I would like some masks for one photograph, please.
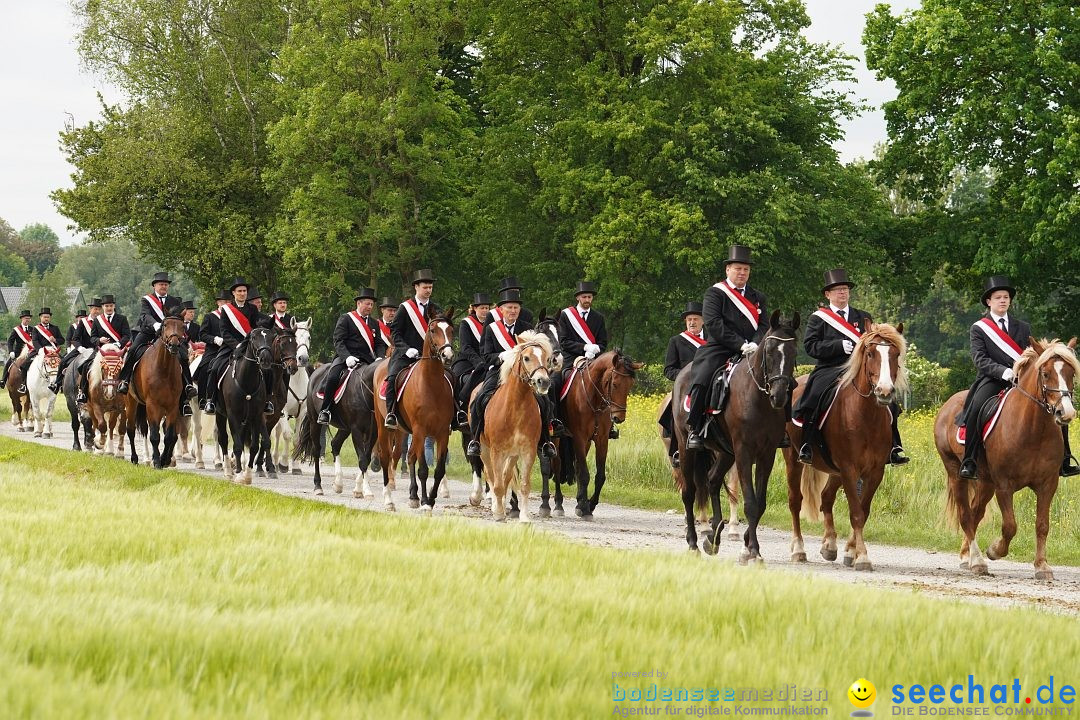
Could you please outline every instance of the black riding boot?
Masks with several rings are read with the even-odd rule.
[[[385,400],[386,408],[386,415],[384,419],[384,427],[388,429],[398,429],[398,420],[396,414],[396,375],[388,375],[386,382],[386,396]]]
[[[890,410],[892,421],[891,428],[893,446],[890,455],[889,464],[896,465],[900,465],[908,463],[911,459],[904,455],[904,451],[898,428],[898,419],[901,412],[898,404],[895,402],[890,405]]]
[[[477,458],[481,457],[481,448],[479,440],[484,429],[484,414],[487,404],[484,393],[480,392],[473,401],[470,410],[470,418],[469,422],[470,436],[470,440],[465,451],[467,456]]]
[[[973,423],[967,426],[963,459],[959,471],[959,477],[966,479],[975,479],[977,476],[977,467],[976,458],[981,438],[978,437],[977,431],[973,432],[976,424]]]
[[[550,406],[550,400],[545,396],[538,396],[537,399],[541,417],[541,434],[538,449],[538,453],[541,458],[551,458],[555,456],[556,450],[551,438],[549,428],[551,411]]]
[[[707,399],[704,386],[694,384],[690,391],[690,409],[688,415],[688,423],[690,431],[686,440],[686,448],[690,450],[699,450],[704,449],[704,442],[701,434],[704,428],[704,415]],[[673,402],[682,400],[673,397]]]
[[[334,399],[334,395],[340,383],[343,373],[341,370],[343,364],[336,368],[332,368],[328,371],[321,390],[323,394],[322,404],[316,420],[317,424],[324,425],[330,425],[332,417],[332,410]]]
[[[1076,458],[1072,456],[1070,448],[1069,431],[1069,427],[1066,425],[1061,427],[1064,446],[1064,456],[1060,472],[1060,476],[1065,477],[1080,475],[1080,466],[1078,466]]]
[[[818,441],[819,435],[815,418],[811,416],[802,416],[803,423],[802,444],[799,450],[799,462],[805,464],[812,464],[814,447]]]
[[[191,375],[187,351],[185,347],[181,346],[178,352],[178,356],[180,361],[183,385],[182,396],[185,400],[197,396],[198,392]]]

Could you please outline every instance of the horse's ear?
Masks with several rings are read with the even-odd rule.
[[[635,361],[631,363],[632,369],[636,371],[642,369],[646,363],[639,361]]]
[[[542,308],[539,312],[537,325],[543,323],[547,318],[546,312],[546,308]]]
[[[868,316],[863,318],[862,325],[862,331],[864,334],[870,332],[873,326],[872,317]]]
[[[904,322],[900,322],[896,327],[897,332],[901,335],[903,335],[904,326]]]
[[[795,311],[792,318],[791,326],[793,330],[798,330],[800,326],[801,322],[801,317],[799,312]]]
[[[1036,352],[1041,354],[1045,348],[1037,339],[1030,335],[1028,339],[1029,344]]]
[[[779,327],[780,313],[780,309],[775,309],[770,318],[770,329],[775,329]]]
[[[456,311],[454,307],[450,305],[444,312],[444,316],[448,322],[453,323],[454,315]]]
[[[309,316],[307,320],[306,319],[306,323],[309,327],[312,322],[312,316]]]
[[[1070,340],[1067,344],[1067,346],[1071,349],[1075,349],[1075,348],[1077,341],[1077,337],[1075,336],[1070,339]]]
[[[297,321],[294,315],[290,320],[290,329],[294,331],[294,333],[297,327]]]

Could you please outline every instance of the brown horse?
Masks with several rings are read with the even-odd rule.
[[[570,386],[562,403],[562,417],[571,437],[561,440],[559,451],[560,482],[569,483],[576,472],[577,502],[575,512],[578,517],[591,519],[598,504],[601,491],[606,479],[606,463],[610,430],[613,423],[621,423],[625,420],[627,398],[635,380],[636,373],[643,365],[616,349],[602,354],[590,361],[580,357],[576,362],[576,374],[569,380]],[[595,479],[592,497],[588,496],[589,472],[587,461],[590,448],[595,443]]]
[[[388,430],[383,424],[386,413],[385,399],[376,391],[375,410],[378,433],[378,451],[384,482],[384,505],[389,510],[395,509],[390,481],[396,470],[400,449],[406,435],[412,434],[408,457],[410,472],[410,507],[432,511],[440,483],[445,474],[450,427],[456,407],[452,382],[448,369],[453,359],[453,307],[438,316],[427,318],[428,326],[420,356],[411,368],[406,368],[397,374],[398,387],[409,376],[397,406],[399,430]],[[427,437],[434,438],[436,445],[436,464],[431,495],[427,491],[428,466],[424,454],[424,442]],[[381,388],[387,374],[388,363],[381,362],[372,381],[375,389]],[[417,486],[417,463],[419,463],[420,495]],[[387,388],[385,392],[396,392],[398,388]]]
[[[506,520],[506,493],[511,486],[519,499],[519,516],[522,522],[529,522],[528,505],[532,469],[541,433],[541,415],[535,396],[545,397],[550,387],[548,367],[553,348],[547,337],[537,332],[525,331],[518,336],[518,345],[503,354],[498,387],[488,403],[485,412],[485,428],[480,438],[482,458],[492,492],[492,512],[497,522]],[[473,504],[478,504],[482,491],[478,476],[474,475]]]
[[[25,351],[16,359],[8,361],[13,364],[9,372],[6,387],[12,405],[13,411],[11,422],[21,433],[32,429],[31,407],[29,394],[25,388],[26,379],[19,365],[19,361],[26,355]]]
[[[182,319],[168,315],[163,321],[157,338],[146,349],[134,370],[126,401],[125,411],[128,423],[127,431],[132,463],[139,464],[134,436],[136,429],[145,430],[152,446],[153,467],[160,469],[170,466],[177,437],[176,426],[179,415],[179,403],[182,386],[182,377],[178,352],[187,332]],[[164,445],[159,453],[160,427],[164,422]]]
[[[98,435],[94,443],[96,453],[103,453],[123,457],[124,436],[127,432],[126,399],[117,393],[118,377],[123,364],[123,353],[117,345],[111,343],[102,346],[87,370],[88,385],[89,389],[86,407],[93,428],[97,431]],[[119,443],[114,449],[114,438]]]
[[[1016,386],[1002,402],[995,428],[985,440],[978,461],[978,480],[965,480],[958,476],[964,448],[957,441],[954,420],[962,408],[967,391],[956,393],[941,407],[935,422],[935,442],[948,476],[948,515],[962,528],[961,566],[977,574],[987,574],[987,564],[979,549],[976,533],[991,495],[995,495],[1002,514],[1002,535],[996,542],[987,548],[987,556],[993,560],[1005,557],[1017,529],[1012,495],[1028,486],[1036,493],[1036,546],[1034,563],[1036,580],[1053,580],[1053,573],[1046,560],[1046,543],[1050,522],[1050,507],[1058,486],[1063,446],[1061,428],[1077,417],[1072,398],[1073,383],[1080,370],[1074,350],[1077,341],[1075,337],[1067,343],[1030,338],[1030,344],[1015,365]]]
[[[906,342],[902,335],[903,325],[875,324],[867,327],[857,343],[838,383],[839,389],[821,432],[829,452],[829,459],[815,452],[812,468],[798,462],[798,449],[802,443],[802,428],[790,422],[786,425],[792,446],[784,450],[788,484],[788,502],[793,524],[792,561],[806,562],[800,522],[800,509],[813,519],[817,519],[818,508],[824,513],[825,533],[820,554],[831,562],[837,558],[837,535],[833,518],[833,504],[838,491],[842,486],[848,501],[852,532],[845,549],[844,564],[859,570],[873,570],[862,535],[874,495],[882,480],[892,447],[890,403],[907,387],[905,363]],[[806,376],[800,378],[794,397],[796,403],[805,388]]]

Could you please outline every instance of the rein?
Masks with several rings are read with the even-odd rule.
[[[758,380],[758,375],[755,371],[755,365],[752,357],[747,359],[747,371],[761,393],[767,395],[771,393],[772,385],[783,380],[790,387],[794,382],[794,378],[790,376],[779,374],[771,377],[767,376],[767,370],[766,366],[767,354],[764,344],[770,341],[782,343],[795,342],[795,338],[785,338],[773,335],[768,335],[762,339],[761,347],[755,354],[760,356],[760,362],[755,364],[760,368],[760,375],[764,382]]]
[[[864,377],[868,386],[868,390],[865,394],[859,389],[856,383],[852,382],[851,385],[857,394],[864,398],[868,399],[873,395],[874,385],[870,380],[868,363],[864,362],[862,377]],[[864,345],[897,347],[893,343],[882,341],[866,342]]]
[[[582,387],[585,388],[585,377],[588,377],[590,386],[600,398],[601,402],[599,406],[594,407],[591,400],[592,392],[587,389],[585,394],[586,402],[594,416],[598,416],[603,410],[610,409],[625,411],[627,407],[613,402],[610,397],[613,393],[613,387],[616,375],[627,377],[634,377],[633,373],[620,372],[613,363],[611,369],[611,374],[607,383],[607,395],[602,391],[593,379],[589,371],[593,362],[587,360],[583,365],[579,374]],[[607,370],[603,373],[607,376]]]
[[[1039,383],[1040,393],[1040,397],[1036,397],[1024,389],[1017,383],[1014,387],[1023,395],[1028,398],[1047,413],[1052,415],[1066,397],[1073,398],[1073,391],[1065,388],[1050,388],[1040,381]],[[1051,405],[1047,399],[1048,394],[1052,392],[1058,392],[1061,396],[1057,404]]]

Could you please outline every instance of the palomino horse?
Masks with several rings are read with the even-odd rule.
[[[401,370],[397,377],[399,387],[408,378],[397,406],[399,429],[395,431],[386,429],[383,424],[386,413],[385,399],[376,391],[375,406],[378,436],[378,452],[384,479],[384,504],[388,510],[394,509],[390,480],[396,469],[398,458],[390,455],[399,453],[405,435],[411,433],[413,437],[407,458],[410,470],[410,508],[422,507],[426,511],[432,511],[445,470],[451,422],[456,409],[453,384],[448,369],[453,359],[453,307],[442,314],[424,319],[427,324],[421,354],[412,367]],[[436,444],[436,463],[432,493],[427,493],[428,466],[423,452],[426,437],[433,437]],[[373,380],[373,388],[380,388],[387,375],[388,363],[378,363]],[[420,495],[417,486],[417,463],[419,463]],[[387,393],[396,392],[399,388],[386,388]]]
[[[798,449],[802,443],[802,429],[793,423],[787,424],[792,446],[784,450],[787,473],[789,505],[793,524],[792,561],[806,562],[799,515],[801,509],[812,519],[817,519],[819,506],[824,516],[825,531],[820,554],[829,562],[837,558],[837,537],[833,515],[833,506],[837,492],[842,486],[848,500],[851,532],[844,554],[844,564],[859,570],[872,570],[863,535],[874,495],[882,480],[892,447],[890,403],[908,387],[905,366],[906,342],[902,335],[903,323],[896,325],[867,323],[838,382],[838,390],[821,431],[829,455],[815,451],[812,469],[798,462]],[[805,378],[800,378],[796,399],[805,388]]]
[[[273,362],[272,344],[274,331],[264,327],[255,327],[250,331],[241,351],[231,359],[223,375],[221,390],[224,411],[216,414],[217,437],[223,458],[223,472],[225,479],[250,485],[255,458],[263,447],[269,449],[269,440],[263,413],[266,400],[266,390],[262,373],[271,370]],[[242,455],[246,447],[248,451],[247,468],[243,469]],[[229,458],[229,437],[231,433],[234,458]]]
[[[94,446],[95,454],[101,453],[123,457],[124,451],[124,436],[127,431],[127,421],[125,403],[125,398],[117,393],[118,377],[123,364],[123,353],[117,344],[111,343],[102,346],[87,370],[88,388],[86,410],[90,418],[91,424],[98,434]]]
[[[374,378],[377,367],[386,364],[385,360],[377,361],[354,369],[345,376],[345,387],[339,401],[331,407],[331,426],[341,429],[333,437],[331,448],[334,464],[333,492],[343,493],[343,483],[340,452],[345,441],[351,436],[358,463],[358,470],[354,481],[353,498],[374,498],[367,476],[377,435],[375,421]],[[315,392],[309,392],[298,428],[294,459],[314,462],[314,493],[322,496],[321,461],[325,451],[326,428],[314,422],[322,402]],[[310,388],[320,388],[331,365],[327,364],[316,369],[310,379]],[[338,387],[326,388],[327,393],[335,393]]]
[[[301,469],[292,456],[293,450],[294,431],[291,423],[294,419],[298,430],[307,409],[307,400],[310,384],[310,375],[308,370],[310,355],[310,331],[312,320],[310,316],[306,321],[294,321],[294,330],[297,348],[297,362],[301,370],[290,375],[284,403],[281,407],[283,416],[272,428],[272,458],[281,473],[300,475]]]
[[[506,520],[506,493],[511,486],[519,499],[519,516],[522,522],[529,522],[528,507],[532,467],[537,455],[537,446],[540,440],[542,418],[535,396],[545,397],[550,387],[548,365],[552,352],[550,341],[544,334],[526,330],[517,337],[517,346],[503,353],[498,386],[485,408],[485,429],[479,439],[484,466],[487,470],[492,493],[492,512],[497,522]],[[474,475],[474,486],[470,501],[475,505],[479,504],[483,493],[478,476]]]
[[[194,468],[201,469],[206,468],[203,456],[204,442],[203,438],[202,411],[198,402],[188,401],[192,412],[190,418],[181,416],[178,421],[178,440],[180,448],[180,457],[185,460],[194,461]],[[196,372],[204,359],[207,342],[195,341],[189,343],[188,351],[189,371],[192,378],[196,377]]]
[[[25,379],[18,363],[27,354],[25,348],[17,359],[8,360],[13,364],[9,372],[6,388],[13,408],[11,423],[21,432],[25,432],[30,430],[32,426],[29,395],[23,387],[25,383]]]
[[[178,353],[186,333],[183,321],[175,316],[167,316],[162,322],[157,338],[147,347],[135,368],[126,398],[125,411],[131,463],[138,464],[138,455],[134,438],[136,429],[144,432],[152,447],[152,460],[155,468],[162,469],[170,465],[176,440],[176,424],[179,417],[179,402],[182,389],[182,377]],[[164,424],[164,444],[159,453],[159,444],[162,424]]]
[[[578,359],[573,375],[568,378],[569,388],[562,402],[562,416],[571,437],[563,439],[559,450],[561,482],[569,483],[571,476],[576,473],[577,485],[577,503],[575,512],[578,517],[591,519],[598,504],[601,491],[606,479],[606,463],[610,430],[613,423],[622,423],[625,419],[627,398],[636,376],[643,363],[634,361],[617,349],[602,354],[592,361]],[[595,443],[595,477],[592,498],[588,496],[589,472],[587,459],[590,448]]]
[[[679,399],[673,406],[673,425],[681,460],[676,478],[684,504],[687,542],[691,550],[697,551],[697,535],[694,514],[694,502],[704,496],[703,486],[707,488],[713,511],[709,533],[702,545],[707,553],[716,554],[724,524],[719,492],[725,475],[734,463],[741,484],[747,527],[744,533],[740,562],[762,562],[756,530],[766,506],[768,479],[775,462],[776,450],[784,434],[785,408],[795,382],[793,376],[797,352],[796,345],[800,317],[797,311],[789,321],[783,321],[778,309],[771,316],[768,330],[755,351],[737,362],[731,372],[728,404],[705,438],[707,445],[703,451],[686,450],[688,412],[683,401],[689,391],[693,363],[687,364],[676,378],[672,397]],[[730,440],[730,448],[723,443]]]
[[[52,419],[56,396],[48,387],[55,379],[61,359],[59,350],[45,348],[33,361],[27,371],[26,385],[30,400],[31,409],[34,420],[34,437],[52,438]]]
[[[70,372],[65,372],[62,389],[69,414],[73,438],[72,450],[82,451],[84,443],[86,451],[91,451],[93,447],[93,428],[89,414],[84,406],[76,402],[78,387],[79,375],[77,369],[80,364],[86,361],[85,357],[77,359],[72,365]],[[83,435],[83,443],[80,442],[80,430]],[[90,350],[86,349],[85,354],[89,354]]]
[[[1004,397],[994,429],[985,440],[978,461],[978,480],[963,480],[958,475],[963,451],[957,440],[954,419],[961,410],[967,390],[954,394],[941,408],[935,422],[935,442],[948,474],[948,509],[950,517],[962,528],[964,539],[961,548],[961,567],[968,567],[976,574],[987,574],[987,564],[979,549],[976,533],[991,495],[995,495],[1002,515],[1002,535],[985,553],[992,561],[1005,557],[1017,529],[1012,495],[1028,486],[1036,493],[1036,520],[1035,579],[1048,581],[1054,578],[1046,559],[1046,541],[1050,525],[1050,507],[1058,486],[1063,446],[1061,429],[1077,417],[1072,395],[1074,382],[1080,370],[1074,350],[1077,340],[1074,336],[1068,343],[1030,339],[1029,345],[1015,365],[1016,387]]]

